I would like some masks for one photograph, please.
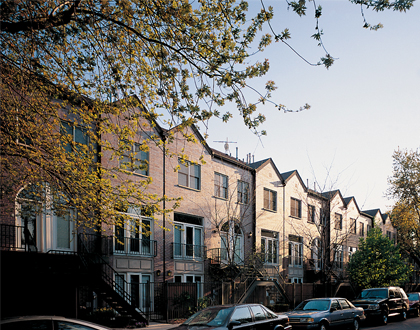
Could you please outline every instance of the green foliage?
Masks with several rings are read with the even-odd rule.
[[[351,282],[360,288],[368,288],[390,286],[400,285],[404,283],[409,279],[412,269],[401,256],[399,247],[394,245],[388,238],[382,235],[382,231],[378,228],[373,228],[368,233],[366,239],[361,238],[357,251],[352,256],[348,266],[348,271]]]
[[[188,291],[185,291],[174,297],[173,301],[174,305],[181,309],[185,311],[185,315],[183,316],[188,317],[192,315],[192,314],[196,312],[195,299],[195,297],[191,295]]]
[[[389,185],[388,196],[396,201],[391,212],[391,219],[392,223],[398,230],[398,240],[402,249],[416,261],[420,266],[420,172],[420,151],[396,150],[393,155],[393,174],[388,181]]]
[[[228,103],[234,104],[245,125],[257,134],[266,135],[259,127],[267,118],[257,110],[262,105],[269,103],[277,87],[271,80],[259,91],[250,86],[252,81],[265,75],[270,68],[268,60],[255,61],[251,57],[267,48],[273,40],[283,42],[299,55],[286,41],[292,37],[287,27],[277,35],[268,23],[274,19],[274,9],[263,4],[258,12],[249,14],[247,1],[179,0],[170,1],[152,0],[83,0],[67,1],[5,0],[0,3],[0,42],[2,46],[0,61],[0,107],[1,191],[10,196],[16,187],[23,188],[30,183],[44,204],[50,203],[56,213],[77,210],[77,222],[93,229],[104,223],[114,224],[116,215],[115,204],[149,205],[152,213],[167,212],[179,205],[179,199],[147,193],[154,178],[135,176],[130,170],[146,171],[148,160],[130,162],[122,167],[118,164],[127,154],[136,142],[141,152],[147,152],[152,145],[164,149],[168,156],[181,156],[169,152],[167,146],[175,137],[171,131],[164,142],[153,130],[156,120],[160,118],[172,129],[175,125],[188,141],[194,140],[186,131],[193,123],[206,122],[214,117],[227,122],[234,114],[221,108]],[[310,2],[317,22],[313,37],[321,47],[323,31],[318,29],[318,20],[326,13],[312,1],[296,0],[288,4],[298,16],[306,15]],[[389,9],[403,10],[411,8],[412,0],[390,1],[354,1],[377,10]],[[88,143],[77,142],[69,132],[70,127],[82,129]],[[324,48],[326,54],[316,65],[332,66],[334,59]],[[279,111],[294,112],[281,104],[274,104]],[[169,202],[165,211],[160,209],[163,201]],[[305,104],[296,111],[308,110],[310,106]],[[254,100],[247,90],[256,92]]]

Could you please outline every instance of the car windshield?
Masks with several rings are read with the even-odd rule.
[[[233,308],[231,307],[212,307],[214,308],[209,308],[202,310],[198,312],[193,315],[182,324],[187,325],[199,325],[218,326],[223,325],[226,321],[227,318],[230,314]]]
[[[327,310],[329,309],[330,301],[328,300],[307,300],[298,305],[295,309],[295,310],[316,311],[322,311]]]
[[[375,289],[371,290],[363,290],[359,296],[359,298],[387,298],[388,296],[388,290],[386,289]]]
[[[419,294],[417,293],[408,293],[408,299],[411,301],[415,301],[419,300]]]

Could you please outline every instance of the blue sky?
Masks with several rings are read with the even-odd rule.
[[[284,45],[280,43],[273,44],[266,50],[256,56],[253,60],[269,58],[271,71],[261,80],[250,84],[259,89],[266,80],[274,80],[279,88],[274,92],[272,100],[293,109],[297,109],[307,102],[313,108],[299,113],[282,113],[269,104],[258,109],[266,115],[267,120],[262,127],[269,135],[260,139],[244,127],[240,117],[233,106],[230,110],[235,116],[227,125],[214,120],[210,122],[208,143],[212,147],[223,151],[223,144],[214,142],[228,139],[237,143],[231,145],[230,151],[234,157],[238,146],[239,158],[245,159],[247,153],[253,153],[255,161],[272,157],[281,173],[297,169],[304,181],[312,188],[314,180],[326,185],[323,190],[340,189],[344,196],[355,196],[361,210],[376,208],[387,211],[393,203],[384,196],[387,189],[387,179],[392,173],[392,154],[395,149],[415,149],[420,147],[420,2],[416,1],[413,8],[405,13],[388,11],[377,13],[365,9],[365,16],[370,24],[382,23],[385,27],[377,31],[364,30],[360,7],[345,0],[318,0],[315,4],[323,6],[323,15],[320,20],[320,27],[324,32],[323,41],[330,54],[337,59],[330,69],[309,66]],[[317,62],[325,53],[310,36],[314,33],[315,22],[310,11],[306,17],[298,17],[292,10],[287,11],[285,1],[266,1],[265,5],[272,5],[275,9],[274,28],[279,32],[287,27],[292,33],[291,45],[311,62]],[[261,3],[255,0],[250,2],[250,12]]]

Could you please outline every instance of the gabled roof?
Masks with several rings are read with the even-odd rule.
[[[292,170],[294,171],[285,172],[281,174],[285,181],[286,181],[296,172],[298,171],[296,170]]]
[[[297,176],[298,179],[305,191],[309,190],[308,189],[308,188],[304,183],[298,171],[297,170],[293,170],[291,171],[285,172],[281,174],[284,179],[284,181],[287,185],[287,183],[293,176]]]
[[[366,215],[367,215],[373,219],[375,218],[378,213],[379,213],[379,215],[383,224],[385,223],[384,218],[383,220],[383,216],[380,210],[381,209],[372,209],[370,210],[365,210],[361,212]]]
[[[268,165],[271,164],[280,180],[281,180],[282,184],[284,184],[284,180],[281,174],[278,170],[272,158],[268,158],[268,159],[263,160],[248,164],[251,168],[255,169],[256,172],[258,172]]]
[[[333,199],[338,192],[341,196],[341,194],[339,190],[331,190],[333,191],[322,192],[321,195],[326,198],[329,199]],[[343,201],[344,203],[344,200]]]
[[[383,214],[381,214],[383,223],[385,224],[387,219],[390,218],[389,214],[387,213]]]
[[[239,166],[248,170],[251,171],[255,170],[253,167],[246,163],[227,154],[215,149],[211,148],[212,153],[213,157],[217,158],[235,165],[238,166]]]
[[[331,200],[337,196],[338,195],[340,199],[341,199],[343,204],[347,207],[347,204],[342,195],[340,191],[340,190],[336,189],[338,190],[334,190],[321,193],[321,195],[325,198],[329,200]]]
[[[382,217],[382,215],[380,209],[373,209],[369,210],[363,210],[362,212],[371,216],[371,217],[375,217],[378,212],[379,212],[381,217]]]
[[[361,213],[355,198],[354,196],[349,196],[351,197],[347,197],[343,198],[343,199],[345,203],[346,207],[349,207],[347,206],[351,203],[352,199],[354,203],[355,204],[357,209],[360,215],[360,213]]]
[[[268,159],[261,160],[253,163],[247,164],[251,167],[255,169],[259,168],[262,165],[269,160],[270,160],[270,158],[266,158]]]

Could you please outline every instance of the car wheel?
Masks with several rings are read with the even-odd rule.
[[[323,324],[320,324],[319,329],[320,330],[327,330],[327,325],[325,323],[321,323]]]
[[[400,314],[401,321],[402,319],[403,321],[407,319],[407,312],[405,308],[404,307]]]
[[[358,319],[354,319],[353,324],[353,325],[352,329],[355,330],[359,330],[359,321]]]
[[[382,325],[386,325],[388,321],[388,313],[385,311],[384,310],[381,314],[380,318],[380,322]]]

